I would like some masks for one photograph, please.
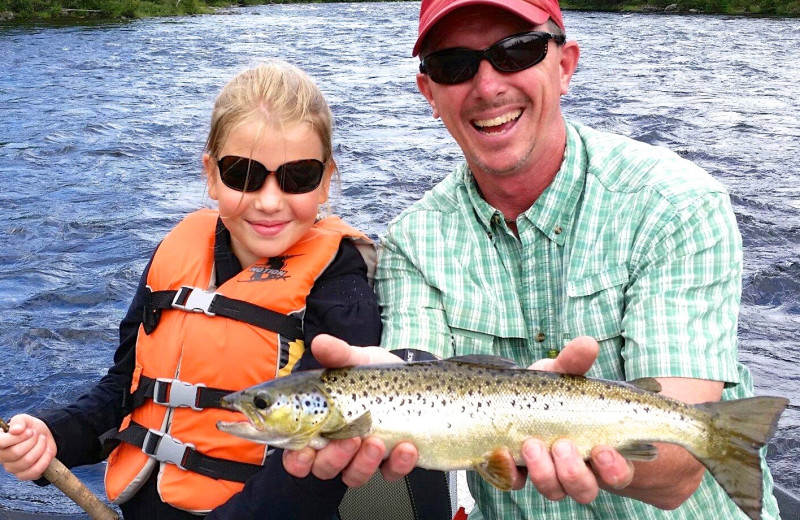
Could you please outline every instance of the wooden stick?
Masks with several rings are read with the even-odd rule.
[[[112,509],[102,502],[67,468],[58,459],[54,458],[44,472],[43,476],[83,509],[93,520],[119,520],[119,515]],[[8,424],[0,418],[0,427],[3,431],[8,432]]]

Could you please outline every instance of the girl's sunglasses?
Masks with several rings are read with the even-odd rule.
[[[497,71],[504,72],[517,72],[531,67],[539,63],[546,57],[549,39],[553,39],[559,45],[566,41],[565,36],[546,32],[534,31],[509,36],[482,50],[476,50],[465,48],[449,48],[433,52],[422,58],[420,65],[420,72],[429,76],[434,82],[442,84],[457,84],[468,80],[475,76],[483,59],[488,60]]]
[[[252,159],[236,156],[224,156],[217,161],[222,182],[228,187],[237,191],[252,192],[260,190],[269,175],[274,173],[282,191],[288,194],[301,194],[311,192],[320,185],[324,171],[324,164],[316,159],[305,159],[284,163],[274,171],[270,171],[262,164]]]

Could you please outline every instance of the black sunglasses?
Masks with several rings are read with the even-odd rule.
[[[304,159],[285,163],[281,165],[274,171],[270,171],[262,164],[252,159],[236,156],[224,156],[217,161],[222,182],[230,188],[238,191],[251,192],[260,190],[271,173],[275,174],[282,191],[288,194],[299,194],[311,192],[320,185],[324,171],[324,164],[316,159]]]
[[[483,59],[488,60],[497,71],[504,72],[517,72],[534,66],[546,57],[549,39],[553,39],[559,46],[567,40],[564,35],[558,35],[547,32],[533,31],[510,36],[499,41],[483,50],[476,50],[465,48],[449,48],[433,52],[422,58],[420,65],[420,72],[429,76],[434,82],[442,84],[457,84],[468,80],[475,76]]]

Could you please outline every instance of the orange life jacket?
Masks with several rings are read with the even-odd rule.
[[[240,414],[214,407],[221,395],[288,374],[303,353],[302,324],[306,298],[316,280],[332,262],[344,237],[372,247],[368,238],[334,216],[318,221],[309,232],[280,257],[259,260],[217,288],[214,279],[214,249],[218,212],[204,209],[189,215],[167,235],[154,256],[146,281],[153,301],[161,297],[161,304],[146,307],[144,323],[139,330],[131,390],[136,407],[120,426],[118,437],[124,441],[109,456],[105,479],[107,494],[114,503],[124,503],[136,493],[155,468],[159,471],[158,488],[162,501],[184,510],[205,514],[241,490],[248,476],[259,469],[267,456],[265,446],[217,431],[215,422],[243,420]]]

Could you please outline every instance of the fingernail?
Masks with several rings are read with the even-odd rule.
[[[300,451],[297,455],[297,460],[299,464],[306,465],[310,464],[313,462],[313,458],[311,454],[307,451]]]
[[[406,452],[401,452],[399,456],[399,460],[404,463],[408,463],[412,461],[413,457],[414,456],[410,453]]]
[[[356,452],[360,444],[356,439],[352,438],[350,439],[346,439],[342,447],[343,450],[348,453],[352,453]]]
[[[552,451],[555,457],[562,458],[569,457],[572,453],[572,445],[567,442],[558,442],[553,445]]]
[[[597,453],[595,457],[596,461],[600,466],[605,467],[610,467],[613,463],[614,459],[612,453],[607,450],[603,450]]]
[[[365,447],[365,452],[364,450],[365,455],[371,459],[377,459],[380,455],[380,449],[371,443],[367,443]]]
[[[526,459],[537,459],[541,457],[543,453],[543,449],[542,445],[538,442],[528,442],[524,444],[523,449]]]

